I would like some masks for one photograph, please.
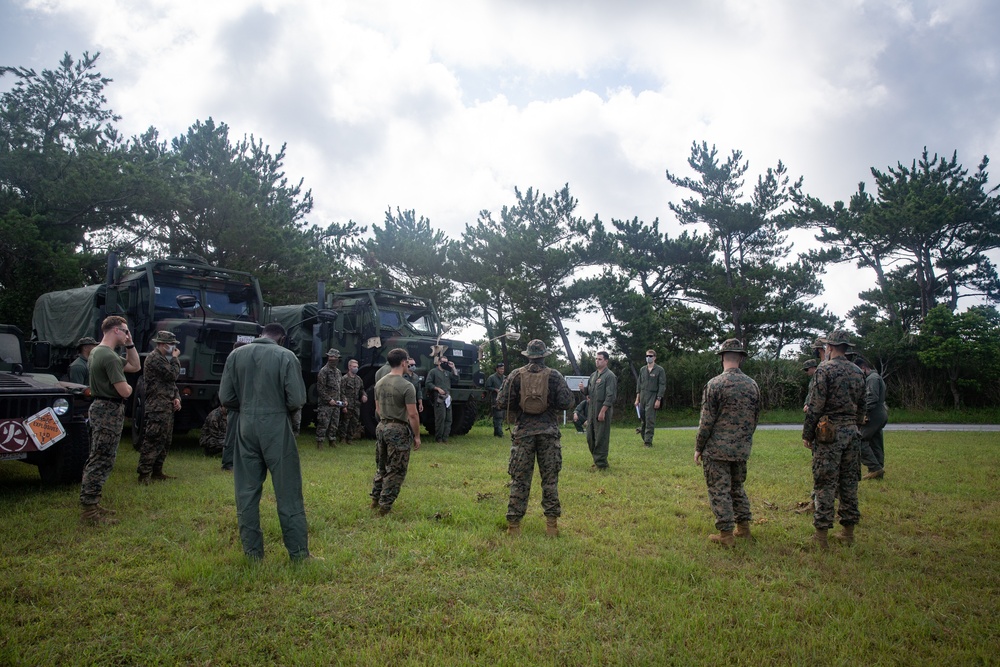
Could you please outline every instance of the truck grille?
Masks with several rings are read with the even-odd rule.
[[[12,396],[0,394],[0,419],[20,419],[31,416],[44,409],[51,406],[54,397],[49,395],[44,395]]]

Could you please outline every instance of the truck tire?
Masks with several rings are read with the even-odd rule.
[[[132,396],[131,419],[131,434],[132,444],[135,451],[140,451],[145,429],[145,412],[144,379],[140,377],[137,381]]]
[[[46,452],[38,466],[40,477],[45,484],[79,484],[82,478],[83,469],[89,456],[90,444],[89,426],[85,423],[73,423],[68,426],[66,436],[62,442],[52,445],[51,450]]]
[[[452,408],[453,412],[453,418],[450,435],[466,435],[471,429],[475,423],[478,417],[477,407],[477,401],[471,396],[466,402],[458,404],[453,404]]]

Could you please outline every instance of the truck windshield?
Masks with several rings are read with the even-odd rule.
[[[208,315],[231,320],[255,321],[254,299],[247,298],[249,289],[241,286],[231,291],[209,289],[204,291],[197,287],[187,287],[167,285],[157,285],[155,289],[155,318],[166,318],[200,317],[204,306]],[[183,309],[177,302],[178,295],[192,295],[198,299],[199,306],[192,309]]]
[[[427,311],[409,313],[383,309],[379,309],[380,324],[381,328],[401,332],[405,328],[418,335],[432,336],[436,334],[432,320]]]

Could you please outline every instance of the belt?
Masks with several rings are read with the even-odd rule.
[[[118,404],[124,404],[125,400],[124,398],[118,397],[113,398],[107,397],[95,397],[94,400],[106,401]]]
[[[382,418],[380,421],[383,423],[391,424],[410,425],[406,422],[399,420],[388,418]]]

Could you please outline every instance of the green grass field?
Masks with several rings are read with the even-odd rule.
[[[806,549],[812,518],[792,511],[811,489],[809,456],[795,431],[759,431],[747,483],[755,518],[754,540],[726,551],[707,543],[714,526],[701,471],[693,465],[693,431],[660,431],[651,450],[625,427],[612,434],[610,473],[592,473],[584,436],[564,431],[561,538],[545,539],[537,476],[521,539],[505,536],[507,445],[479,426],[471,435],[441,446],[430,442],[412,456],[409,475],[391,516],[378,519],[367,506],[374,461],[372,442],[318,452],[307,435],[300,439],[311,550],[326,560],[295,567],[286,558],[268,483],[261,506],[268,558],[259,565],[245,562],[238,542],[231,475],[220,471],[218,459],[205,459],[189,435],[167,461],[166,470],[181,479],[148,487],[135,484],[136,454],[126,439],[105,493],[105,504],[118,510],[120,525],[95,529],[79,525],[78,488],[43,488],[33,467],[0,463],[0,664],[209,665],[423,664],[434,665],[902,664],[1000,665],[1000,570],[999,433],[886,433],[887,479],[862,483],[858,545],[817,553]]]

